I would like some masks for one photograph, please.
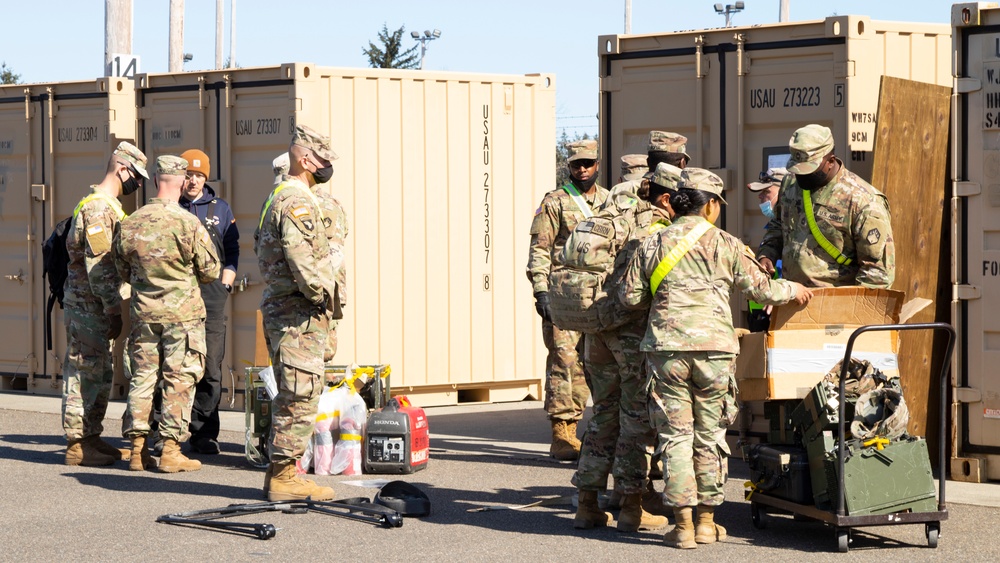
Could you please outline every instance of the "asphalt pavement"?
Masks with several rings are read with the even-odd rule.
[[[751,526],[750,509],[742,494],[749,472],[741,459],[731,459],[726,503],[717,511],[717,521],[729,529],[728,540],[693,550],[677,550],[661,545],[663,531],[622,534],[611,528],[583,531],[572,528],[574,508],[567,499],[575,492],[569,482],[574,466],[547,457],[549,428],[539,402],[428,408],[432,453],[427,469],[412,475],[312,476],[321,484],[334,487],[338,498],[373,497],[382,482],[399,478],[420,487],[431,499],[431,516],[405,519],[401,528],[387,528],[334,515],[271,512],[243,517],[239,521],[274,524],[279,529],[273,539],[263,540],[225,532],[155,523],[159,515],[262,501],[263,470],[252,467],[244,458],[244,414],[222,412],[222,454],[215,456],[190,455],[206,464],[199,472],[172,474],[128,471],[125,461],[104,469],[64,466],[65,441],[61,431],[59,398],[0,392],[0,523],[7,534],[0,546],[0,561],[68,560],[132,561],[150,558],[179,561],[311,560],[381,561],[416,560],[427,561],[632,561],[667,557],[691,560],[848,561],[869,561],[874,557],[889,561],[995,561],[1000,555],[1000,544],[991,533],[1000,515],[1000,485],[947,482],[948,512],[937,549],[927,548],[923,524],[891,525],[853,530],[850,553],[837,553],[834,530],[817,522],[797,521],[788,516],[768,515],[763,531]],[[127,444],[120,436],[121,402],[112,402],[105,424],[105,438],[123,448]],[[524,509],[468,512],[478,507],[519,505],[561,496],[554,504]]]

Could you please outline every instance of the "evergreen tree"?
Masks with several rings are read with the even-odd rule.
[[[405,27],[401,27],[393,32],[388,31],[385,23],[378,35],[378,39],[381,44],[381,48],[371,41],[368,48],[363,49],[363,53],[368,57],[370,67],[375,68],[413,69],[419,66],[419,56],[416,52],[418,46],[414,45],[411,49],[403,50],[402,40]]]
[[[19,83],[21,75],[13,73],[12,69],[5,64],[3,61],[0,65],[0,84],[8,85],[17,84]]]

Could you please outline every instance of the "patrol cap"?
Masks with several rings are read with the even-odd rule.
[[[311,150],[322,159],[331,162],[339,158],[331,148],[330,137],[321,134],[309,127],[304,125],[297,125],[293,135],[291,144],[300,146]]]
[[[187,172],[188,162],[183,158],[172,155],[163,155],[156,158],[156,173],[159,175],[176,175],[185,176]]]
[[[779,186],[788,172],[786,168],[778,167],[773,167],[761,172],[759,178],[759,182],[754,182],[747,185],[748,189],[753,192],[760,192],[772,186]]]
[[[568,156],[568,162],[572,162],[576,160],[585,159],[598,160],[598,145],[596,140],[580,140],[567,143],[566,147]]]
[[[648,152],[668,152],[681,154],[690,160],[690,156],[686,152],[686,143],[688,139],[684,136],[677,133],[660,131],[653,130],[649,134]]]
[[[720,177],[708,170],[700,168],[690,167],[681,170],[681,179],[677,187],[679,189],[693,189],[703,191],[719,196],[723,204],[728,204],[722,196],[724,189],[723,181]]]
[[[834,145],[832,133],[828,127],[815,124],[810,124],[795,131],[789,141],[789,148],[791,152],[791,157],[786,166],[788,172],[798,175],[806,175],[815,171],[825,156],[832,152]]]
[[[621,176],[624,180],[628,181],[640,179],[647,171],[647,155],[643,154],[629,154],[621,157]]]
[[[210,177],[210,160],[206,153],[198,149],[189,149],[180,155],[182,158],[188,161],[188,172],[198,172],[202,174],[207,178]]]
[[[681,180],[683,170],[667,163],[659,163],[649,178],[650,182],[670,191],[676,191],[678,188],[678,184]]]
[[[288,152],[285,152],[274,159],[272,163],[273,172],[275,175],[275,183],[279,183],[282,179],[282,176],[288,174],[290,166],[290,160]]]
[[[143,177],[148,180],[149,176],[146,170],[147,162],[147,158],[144,153],[131,143],[122,140],[113,153],[113,155],[122,159],[129,163],[134,170]]]

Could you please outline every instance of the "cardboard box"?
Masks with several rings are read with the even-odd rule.
[[[772,314],[771,329],[763,333],[753,333],[742,336],[736,366],[736,374],[740,400],[749,401],[804,398],[815,385],[843,358],[848,340],[855,329],[863,325],[899,323],[905,295],[900,291],[854,287],[815,289],[815,296],[807,306],[788,305],[776,308]],[[852,353],[853,358],[868,360],[888,376],[898,375],[898,336],[897,332],[879,331],[864,334],[856,340]]]

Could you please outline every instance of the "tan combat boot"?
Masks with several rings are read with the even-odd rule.
[[[83,441],[90,444],[93,448],[102,453],[113,457],[117,460],[129,461],[131,456],[131,450],[117,448],[106,442],[98,435],[93,435],[84,439]]]
[[[575,447],[568,439],[567,428],[567,422],[563,420],[552,420],[552,443],[550,447],[550,455],[556,459],[562,461],[574,461],[578,459],[580,451],[579,446]]]
[[[695,541],[700,544],[708,544],[723,540],[727,538],[726,528],[714,523],[714,516],[715,506],[698,505],[697,513],[697,523]]]
[[[73,466],[105,466],[112,465],[116,460],[116,458],[102,453],[91,446],[83,440],[69,440],[65,456],[65,464]]]
[[[651,514],[642,509],[641,502],[641,493],[625,494],[618,520],[617,529],[620,532],[635,532],[641,530],[653,530],[663,528],[668,524],[667,518]]]
[[[163,442],[163,448],[158,467],[159,471],[169,473],[197,471],[201,468],[201,462],[197,460],[191,460],[182,454],[179,443],[175,440],[170,438],[165,438]]]
[[[577,436],[577,431],[578,423],[575,419],[571,421],[566,421],[566,439],[578,453],[583,445]]]
[[[684,549],[692,549],[698,547],[695,538],[695,531],[692,516],[692,507],[674,507],[675,527],[664,536],[664,543],[668,546]]]
[[[273,502],[278,501],[304,500],[309,499],[317,501],[328,501],[334,499],[334,490],[329,487],[320,486],[311,481],[298,477],[294,460],[287,460],[279,464],[272,462],[272,473],[268,493],[268,499]]]
[[[137,436],[130,439],[132,448],[130,452],[129,467],[130,471],[142,471],[153,466],[154,462],[149,452],[147,438],[146,436]]]
[[[274,474],[274,465],[269,463],[266,470],[263,490],[264,494],[264,498],[267,499],[269,494],[270,484]]]
[[[643,511],[653,514],[668,517],[673,513],[672,508],[666,505],[663,494],[657,491],[652,481],[647,481],[646,491],[642,495],[641,503]]]
[[[573,524],[575,529],[590,529],[596,527],[605,527],[611,519],[611,515],[601,510],[598,504],[598,492],[590,490],[579,490],[578,497],[578,505]]]

